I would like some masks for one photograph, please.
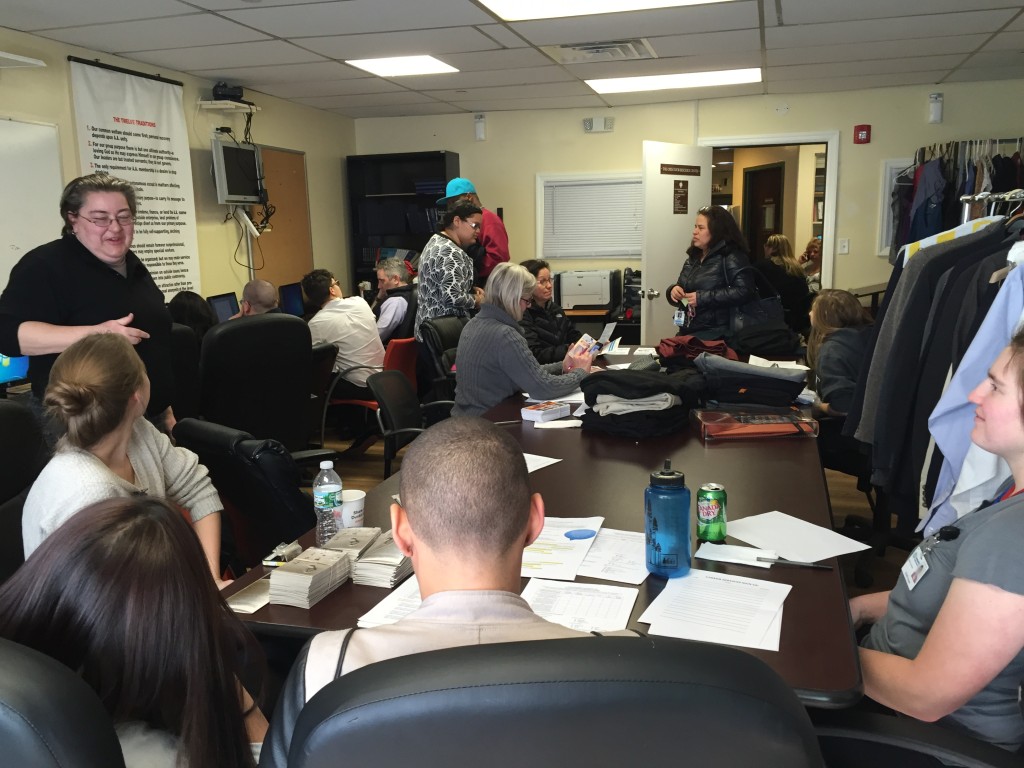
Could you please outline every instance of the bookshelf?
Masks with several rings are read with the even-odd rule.
[[[826,153],[815,153],[814,193],[813,194],[814,206],[812,221],[812,235],[821,241],[823,234],[823,224],[826,172]]]
[[[436,229],[440,214],[435,201],[443,196],[447,181],[459,175],[459,154],[448,151],[423,152],[349,156],[346,160],[351,229],[351,285],[347,287],[354,294],[359,282],[365,280],[376,286],[375,265],[383,249],[402,249],[419,253]],[[391,255],[387,250],[383,256]]]

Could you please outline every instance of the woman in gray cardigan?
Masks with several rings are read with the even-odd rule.
[[[562,361],[543,365],[536,361],[518,324],[531,299],[536,280],[526,269],[519,265],[504,263],[495,267],[487,281],[484,300],[479,313],[465,327],[459,341],[456,366],[456,390],[454,414],[478,416],[510,396],[525,391],[532,397],[543,400],[564,397],[578,388],[581,380],[589,373],[592,362],[591,355],[573,356],[571,349]]]

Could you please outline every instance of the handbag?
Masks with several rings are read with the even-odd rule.
[[[749,270],[754,276],[756,298],[742,305],[730,307],[729,329],[732,334],[751,327],[777,322],[784,322],[784,314],[780,296],[762,274],[756,269],[752,267],[743,267],[736,273]],[[721,265],[727,286],[732,288],[723,259]]]

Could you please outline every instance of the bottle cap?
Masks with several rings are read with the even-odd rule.
[[[329,460],[324,460],[326,461],[321,461],[319,465],[320,469],[333,469],[333,461]]]
[[[670,459],[665,459],[663,469],[651,473],[650,478],[650,484],[654,486],[669,487],[685,487],[685,477],[683,473],[672,469]]]

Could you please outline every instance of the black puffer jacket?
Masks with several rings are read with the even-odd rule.
[[[567,317],[563,309],[552,300],[543,308],[532,303],[525,311],[520,325],[531,351],[540,364],[563,361],[569,347],[583,335],[575,328],[571,319]]]
[[[688,257],[676,282],[667,288],[665,295],[670,304],[677,307],[682,305],[671,300],[671,290],[677,284],[687,292],[697,292],[696,312],[685,331],[692,332],[712,328],[728,328],[730,320],[729,307],[741,305],[756,298],[755,279],[749,271],[750,263],[747,255],[734,246],[723,241],[712,247],[702,261],[700,250],[692,247],[687,251]]]

